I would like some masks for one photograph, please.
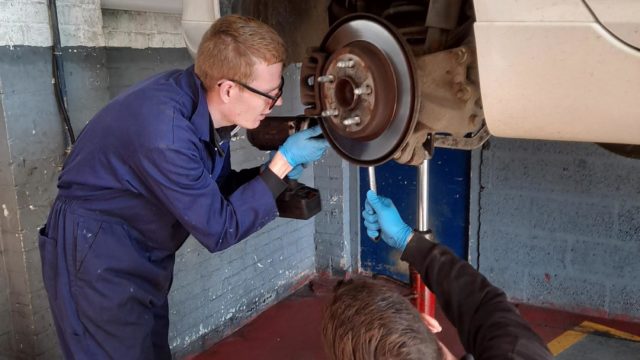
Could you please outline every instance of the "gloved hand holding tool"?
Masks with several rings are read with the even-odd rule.
[[[413,233],[412,229],[402,220],[398,211],[392,201],[385,197],[378,195],[370,189],[367,193],[367,199],[365,203],[365,208],[362,213],[368,236],[375,238],[382,232],[381,238],[389,245],[403,251]]]

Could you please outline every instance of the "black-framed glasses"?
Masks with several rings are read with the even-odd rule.
[[[270,110],[274,107],[277,102],[281,97],[283,93],[284,80],[284,76],[281,76],[281,81],[279,86],[278,91],[275,96],[270,95],[266,93],[252,87],[242,82],[234,80],[229,80],[241,86],[249,91],[264,97],[271,100],[271,102],[268,109]]]

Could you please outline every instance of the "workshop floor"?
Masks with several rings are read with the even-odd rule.
[[[250,323],[207,350],[190,358],[190,360],[212,360],[233,359],[237,360],[272,359],[284,360],[289,359],[321,360],[325,358],[320,338],[320,325],[322,310],[330,295],[334,280],[316,279],[286,299],[268,309]],[[517,305],[522,315],[549,346],[559,360],[614,358],[603,354],[615,355],[615,359],[638,359],[637,355],[640,351],[640,323],[611,320],[526,305]],[[463,351],[454,329],[438,309],[436,317],[444,328],[438,337],[458,357],[462,355]],[[398,289],[402,292],[407,290],[403,288]]]

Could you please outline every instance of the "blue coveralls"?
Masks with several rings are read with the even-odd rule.
[[[58,182],[59,192],[39,240],[44,281],[63,352],[67,358],[102,359],[162,359],[171,357],[168,342],[168,314],[167,297],[172,281],[175,254],[191,232],[210,252],[220,251],[235,244],[277,217],[274,193],[257,168],[236,172],[230,169],[228,132],[213,130],[203,87],[192,68],[160,74],[135,86],[113,100],[87,124],[65,163]]]

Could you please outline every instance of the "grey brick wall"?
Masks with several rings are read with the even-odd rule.
[[[314,273],[313,220],[301,221],[278,219],[239,244],[220,253],[210,254],[191,237],[178,254],[174,285],[170,297],[171,317],[172,322],[170,332],[171,345],[178,357],[201,350],[234,331],[266,308],[289,294],[307,281]]]
[[[494,137],[475,158],[477,172],[472,174],[481,191],[473,196],[479,216],[476,231],[472,231],[471,262],[479,261],[480,271],[505,290],[513,299],[539,305],[546,305],[572,311],[585,311],[608,316],[640,319],[640,284],[637,280],[640,264],[637,260],[640,254],[640,161],[622,157],[609,152],[594,144],[499,139]]]
[[[182,32],[181,21],[181,16],[176,14],[153,13],[148,12],[109,10],[104,9],[102,13],[103,17],[103,29],[106,45],[108,47],[155,48],[185,48]]]
[[[358,187],[358,174],[356,167],[341,159],[333,150],[329,150],[328,154],[315,165],[315,182],[322,195],[322,212],[315,217],[316,232],[315,236],[316,248],[316,270],[321,274],[337,276],[342,276],[346,272],[358,272],[360,267],[359,216]]]

